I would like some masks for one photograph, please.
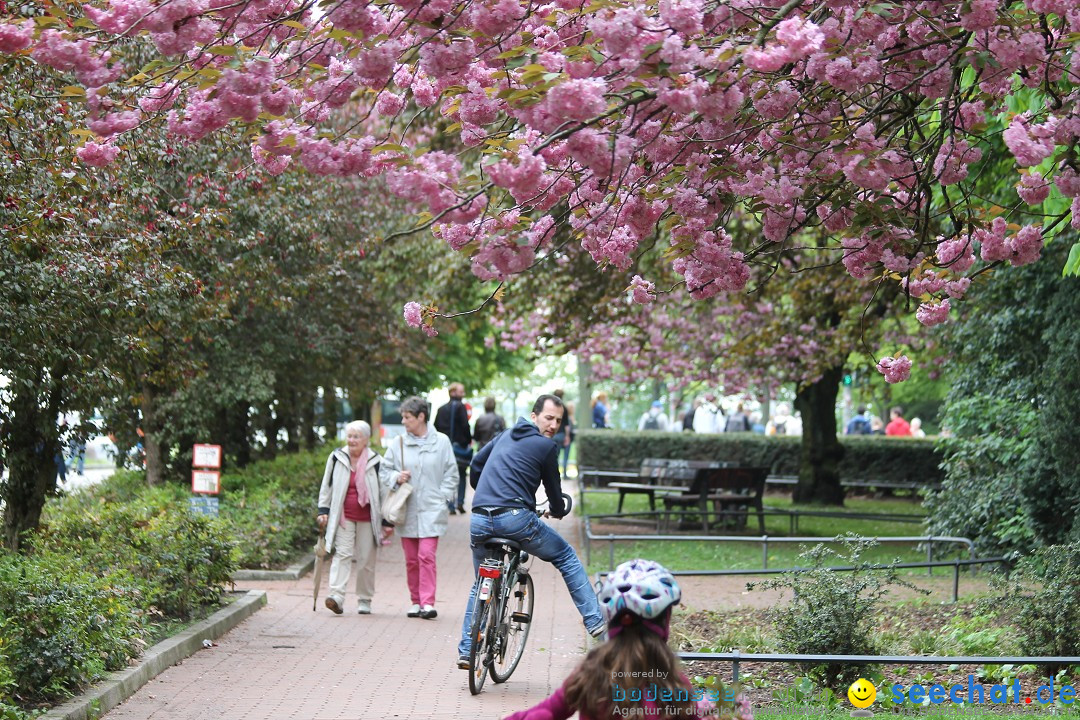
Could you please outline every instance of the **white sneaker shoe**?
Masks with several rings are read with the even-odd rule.
[[[434,606],[430,605],[424,605],[423,609],[419,612],[419,617],[425,619],[433,619],[437,617],[437,611]]]
[[[412,604],[407,612],[407,616],[411,618],[420,616],[421,608],[419,604]]]
[[[371,606],[371,602],[366,600],[360,600],[358,603],[358,614],[364,615],[371,614],[372,611]]]

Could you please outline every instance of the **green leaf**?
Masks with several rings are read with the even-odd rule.
[[[1062,276],[1080,276],[1080,242],[1076,242],[1072,247],[1068,258],[1062,272]]]
[[[221,46],[214,46],[207,49],[210,54],[222,56],[235,56],[237,53],[237,46],[223,45]]]

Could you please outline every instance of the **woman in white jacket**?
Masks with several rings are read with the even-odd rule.
[[[346,425],[346,447],[335,449],[328,458],[319,493],[317,522],[325,531],[326,549],[333,554],[329,575],[329,594],[325,601],[325,606],[337,614],[343,613],[345,593],[351,572],[351,561],[355,555],[358,568],[356,586],[359,614],[370,614],[375,585],[376,552],[383,534],[381,522],[381,490],[378,473],[383,459],[369,448],[371,429],[365,421],[353,421]]]
[[[436,618],[436,554],[439,538],[446,533],[448,518],[448,504],[455,502],[458,483],[457,463],[448,437],[438,432],[429,423],[430,405],[420,397],[411,397],[402,402],[400,410],[406,433],[387,442],[386,455],[380,473],[384,491],[389,492],[404,482],[410,482],[413,490],[406,506],[406,518],[394,528],[401,540],[406,560],[407,581],[412,605],[407,613],[408,617]]]

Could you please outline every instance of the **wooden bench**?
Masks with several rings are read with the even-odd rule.
[[[688,492],[701,472],[720,468],[730,464],[720,461],[703,461],[657,458],[647,458],[642,461],[637,482],[622,481],[608,482],[607,487],[618,490],[619,494],[617,513],[621,513],[626,494],[643,494],[647,495],[651,511],[656,511],[655,499],[658,492],[663,496],[672,493]]]
[[[728,519],[734,517],[736,526],[743,527],[751,508],[756,512],[761,534],[765,534],[763,495],[769,468],[761,467],[726,467],[703,469],[689,489],[678,495],[668,495],[663,498],[664,512],[661,521],[662,532],[669,527],[671,518],[677,510],[696,508],[701,520],[703,532],[708,532],[710,521],[710,504],[716,521],[726,525]]]

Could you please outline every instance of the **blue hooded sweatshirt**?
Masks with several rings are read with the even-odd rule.
[[[535,495],[542,482],[549,499],[549,510],[554,517],[563,517],[567,512],[562,494],[558,462],[558,447],[553,440],[542,435],[536,426],[521,416],[514,427],[499,434],[476,455],[471,464],[471,484],[474,489],[473,508],[486,507],[524,508],[535,512]]]

